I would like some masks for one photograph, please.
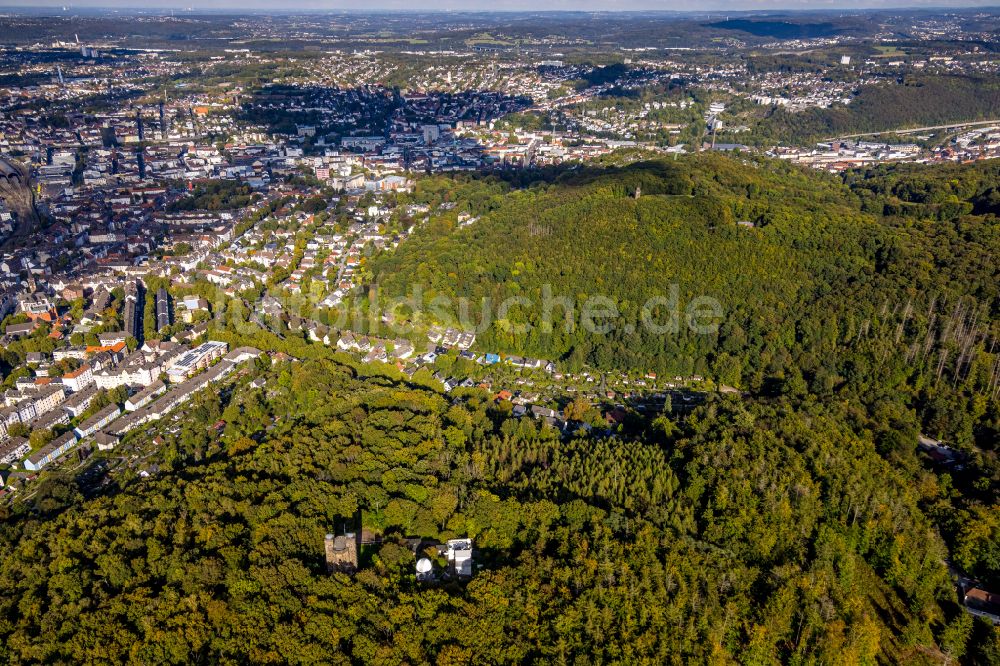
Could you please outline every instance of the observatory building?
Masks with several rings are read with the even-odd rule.
[[[425,582],[434,580],[433,563],[428,557],[421,557],[416,563],[416,579],[421,582]]]
[[[415,575],[418,582],[427,583],[470,578],[473,574],[473,540],[468,538],[448,540],[444,545],[416,543],[414,550],[417,557],[415,564]],[[436,549],[437,555],[445,557],[447,564],[446,569],[441,569],[430,556],[422,553],[431,553],[431,548]],[[423,545],[427,545],[427,550],[421,550]]]

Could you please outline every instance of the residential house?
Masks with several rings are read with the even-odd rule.
[[[198,371],[207,368],[214,360],[222,357],[228,350],[227,343],[216,341],[208,341],[196,348],[183,354],[167,371],[168,377],[171,382],[179,382],[191,376]]]
[[[113,449],[119,442],[119,436],[102,431],[99,432],[95,433],[93,438],[98,449],[104,451]]]
[[[12,464],[24,458],[31,450],[31,446],[28,440],[22,437],[14,437],[0,446],[0,464]]]
[[[88,409],[97,395],[97,386],[91,385],[78,392],[74,393],[62,403],[61,407],[73,418],[77,418]]]
[[[78,392],[96,382],[95,381],[91,365],[85,364],[75,370],[64,375],[62,379],[63,385],[73,392]]]
[[[40,470],[48,464],[55,461],[76,444],[77,438],[73,431],[69,431],[58,437],[32,454],[25,460],[24,465],[25,469],[32,471]]]
[[[125,343],[128,335],[127,331],[113,331],[111,332],[101,333],[97,335],[100,345],[103,347],[111,348],[120,343]]]
[[[153,398],[160,395],[165,392],[166,386],[163,381],[157,379],[141,391],[135,394],[128,399],[125,404],[125,410],[128,412],[133,412],[151,402]]]
[[[35,393],[33,397],[36,415],[40,416],[57,408],[62,403],[65,398],[65,392],[62,386],[55,384],[48,384],[40,387]]]
[[[122,413],[117,405],[112,404],[103,408],[80,424],[73,429],[79,439],[83,439],[93,434],[111,422]]]
[[[49,430],[58,425],[68,424],[70,419],[68,413],[62,409],[56,409],[40,415],[29,424],[31,431],[40,430]]]
[[[5,330],[6,335],[13,338],[22,337],[30,335],[38,326],[38,325],[35,321],[25,323],[8,325]]]

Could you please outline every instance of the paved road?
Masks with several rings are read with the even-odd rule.
[[[1000,124],[1000,119],[983,121],[963,122],[952,123],[934,126],[918,127],[919,128],[888,130],[884,131],[842,135],[825,139],[825,141],[831,141],[841,139],[855,138],[869,136],[876,136],[886,134],[899,134],[912,133],[943,129],[948,129],[986,125]]]

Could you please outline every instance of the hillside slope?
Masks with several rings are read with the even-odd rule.
[[[854,192],[836,178],[771,161],[752,163],[708,155],[618,167],[573,169],[528,188],[507,190],[489,181],[460,184],[454,199],[461,207],[436,216],[410,240],[372,269],[384,300],[422,287],[427,304],[441,294],[452,300],[446,313],[457,319],[457,296],[472,300],[472,324],[480,324],[481,298],[491,298],[493,315],[479,336],[482,349],[525,354],[606,368],[653,370],[669,374],[708,374],[728,384],[760,390],[769,379],[796,367],[808,376],[846,376],[846,363],[882,344],[886,354],[906,353],[906,344],[923,339],[932,315],[948,317],[963,298],[974,297],[980,325],[998,314],[997,266],[992,259],[1000,252],[996,216],[958,207],[944,220],[931,225],[884,214],[885,192]],[[677,285],[681,316],[696,296],[712,297],[723,306],[718,333],[705,335],[681,325],[676,333],[649,330],[642,322],[642,307],[651,297],[668,296]],[[580,326],[568,333],[564,325],[542,328],[544,293],[547,288],[579,309],[594,294],[610,297],[624,315],[608,334],[594,335]],[[510,297],[528,297],[531,306],[511,308],[505,322],[496,317],[497,304]],[[464,206],[480,219],[470,226],[455,228],[456,215]],[[449,194],[431,190],[415,196],[436,202]],[[656,313],[655,323],[668,323],[667,314]],[[904,312],[903,336],[895,336]],[[511,323],[530,323],[530,329],[519,329]],[[561,310],[553,310],[558,325]]]

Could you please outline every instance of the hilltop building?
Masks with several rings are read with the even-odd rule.
[[[350,532],[342,535],[327,534],[325,538],[325,553],[328,572],[340,571],[346,573],[355,573],[359,567],[360,545],[360,532]]]

